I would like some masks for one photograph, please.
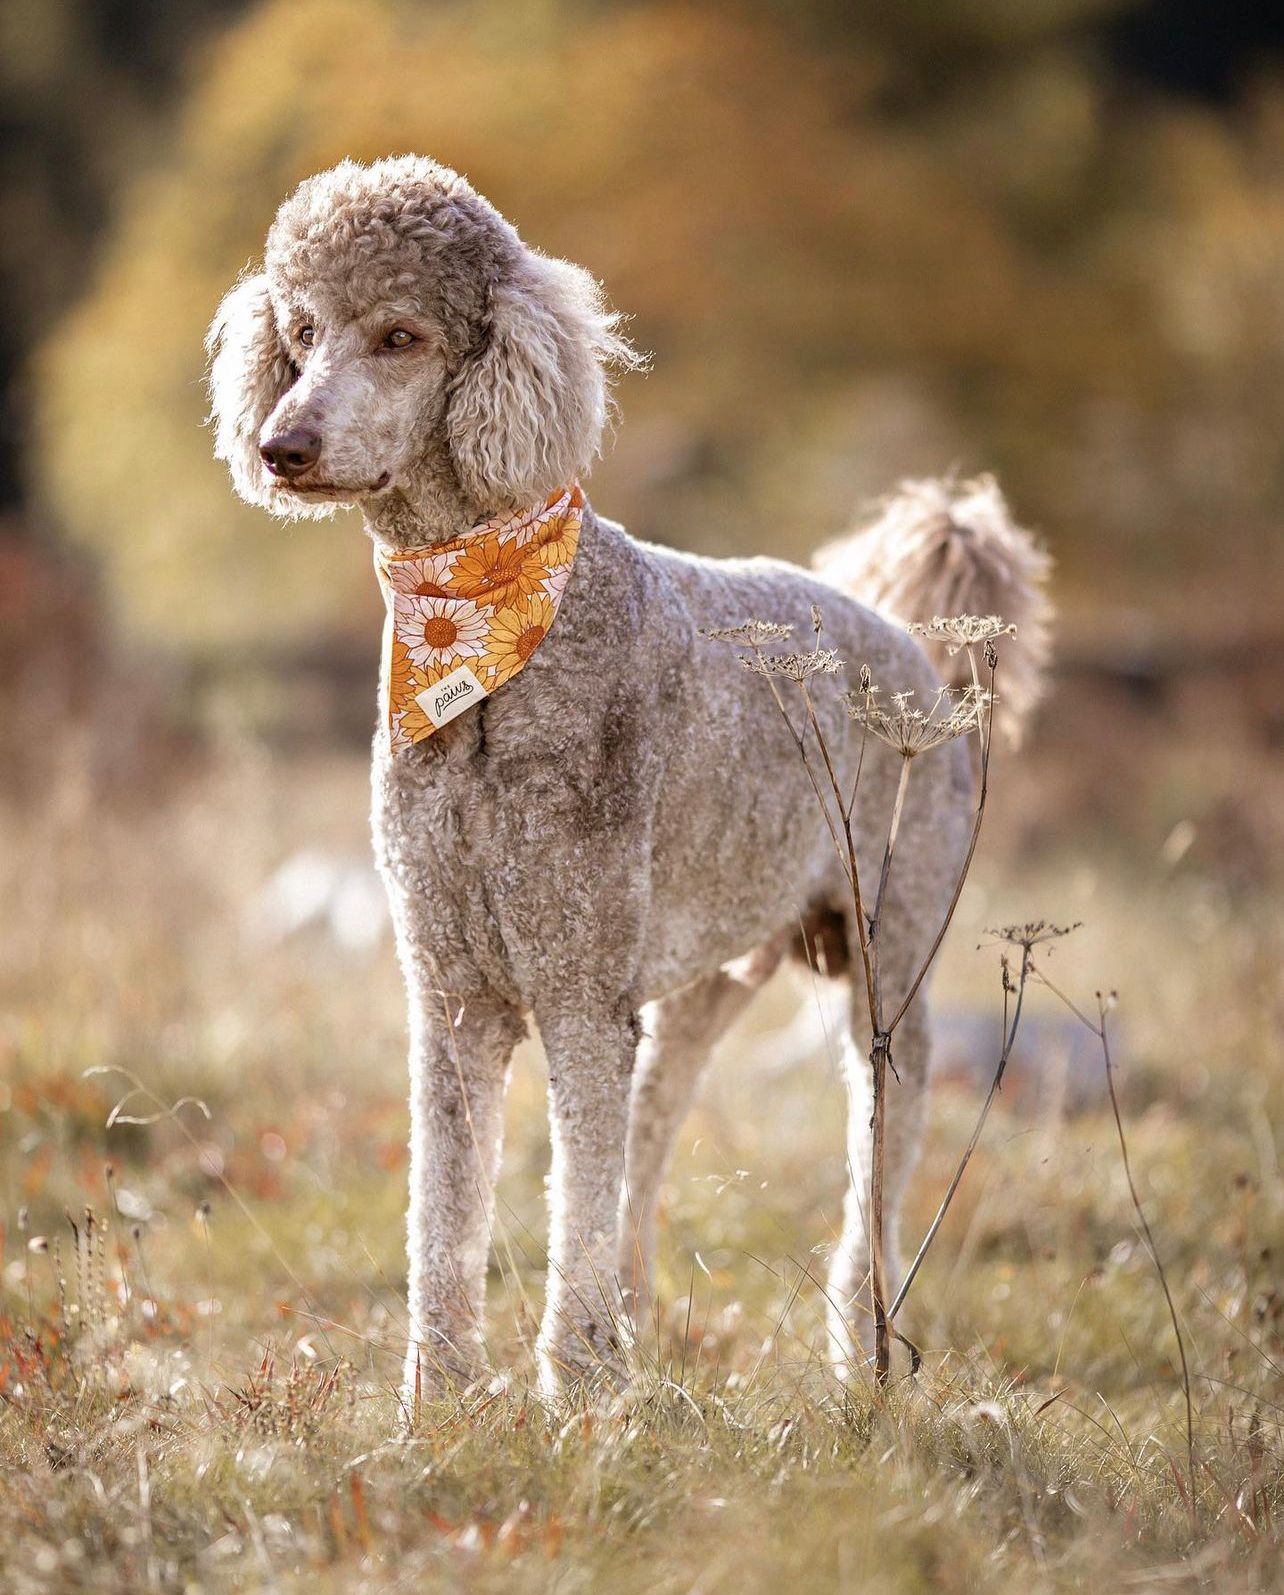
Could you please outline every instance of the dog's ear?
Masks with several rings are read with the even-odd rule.
[[[250,503],[266,506],[268,477],[259,454],[260,433],[265,422],[298,374],[279,335],[265,276],[261,273],[243,277],[223,298],[206,337],[206,350],[210,359],[209,378],[211,416],[215,429],[215,456],[227,462],[237,494]]]
[[[599,286],[586,270],[525,250],[510,275],[490,288],[481,341],[455,379],[446,416],[447,436],[461,487],[484,509],[532,504],[585,471],[598,450],[608,411],[608,371],[612,366],[633,369],[644,363],[617,329],[618,317],[605,306]]]

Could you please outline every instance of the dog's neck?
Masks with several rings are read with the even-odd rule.
[[[368,532],[377,545],[390,552],[429,546],[463,536],[490,508],[476,504],[462,492],[445,448],[439,453],[430,450],[389,492],[363,502],[361,509]]]
[[[464,536],[479,523],[502,512],[529,508],[526,502],[506,504],[496,503],[480,504],[462,492],[448,454],[443,449],[441,459],[429,453],[389,491],[359,505],[368,534],[385,554],[430,547]]]

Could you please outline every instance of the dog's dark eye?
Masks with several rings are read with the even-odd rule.
[[[415,336],[405,328],[398,327],[391,330],[386,336],[383,342],[383,347],[387,349],[400,350],[408,347],[416,341]]]
[[[312,347],[315,339],[315,328],[310,324],[305,324],[298,329],[297,334],[298,342],[305,347]]]

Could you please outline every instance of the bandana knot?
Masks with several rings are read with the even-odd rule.
[[[393,753],[421,741],[512,678],[523,668],[552,626],[571,573],[583,517],[584,497],[576,482],[531,509],[490,518],[457,539],[412,550],[375,553],[375,568],[387,610],[383,657],[388,732]]]

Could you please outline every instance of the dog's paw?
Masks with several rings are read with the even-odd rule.
[[[547,1398],[555,1399],[567,1394],[613,1397],[627,1386],[626,1354],[632,1327],[622,1321],[607,1321],[584,1317],[559,1324],[554,1332],[542,1334],[537,1346],[537,1361],[540,1391]]]
[[[874,1338],[871,1320],[866,1312],[854,1325],[831,1314],[828,1335],[831,1373],[842,1383],[869,1384],[874,1380],[875,1361]],[[890,1348],[890,1376],[897,1381],[917,1374],[922,1358],[920,1350],[906,1335],[893,1331]]]
[[[424,1406],[447,1401],[456,1402],[477,1386],[492,1379],[495,1374],[485,1359],[479,1338],[463,1341],[456,1339],[447,1345],[439,1341],[410,1341],[404,1363],[401,1393],[401,1403],[407,1424],[412,1428],[417,1426]]]

